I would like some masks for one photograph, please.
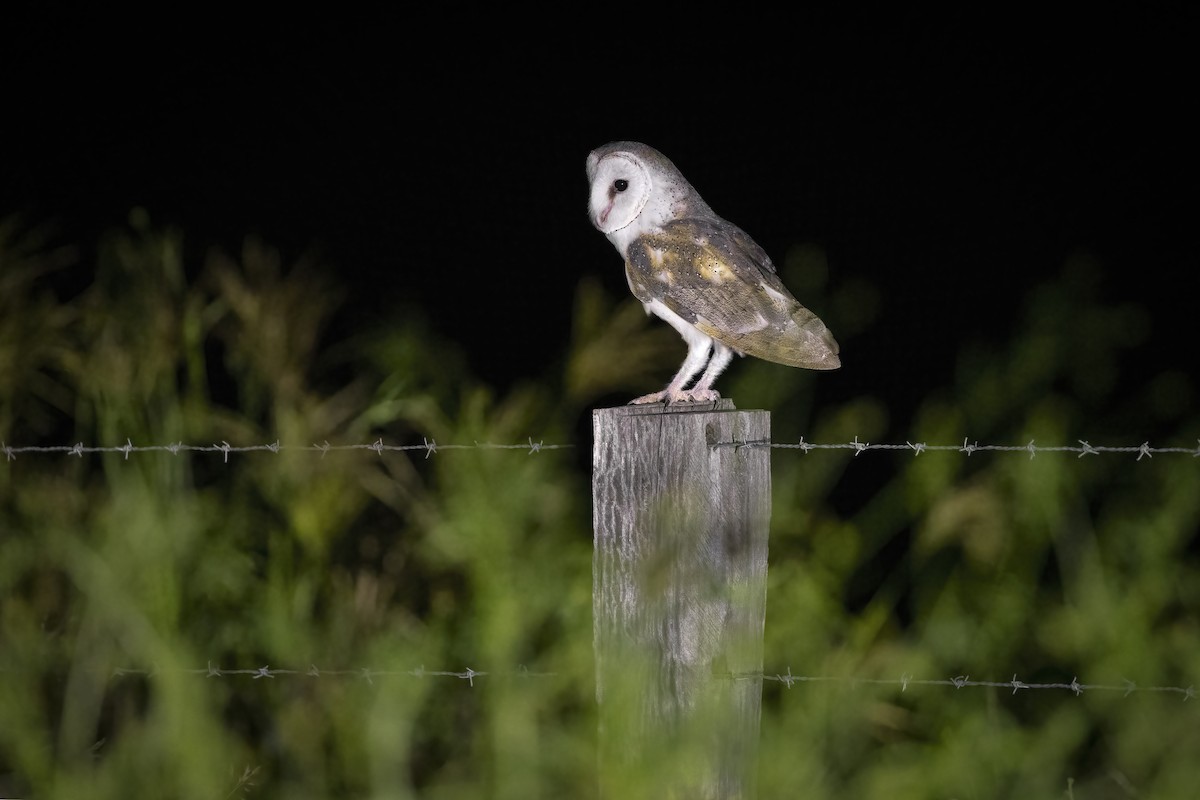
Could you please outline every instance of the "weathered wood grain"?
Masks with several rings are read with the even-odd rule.
[[[750,797],[759,727],[770,498],[770,448],[714,446],[718,442],[770,440],[770,419],[766,411],[736,411],[729,400],[694,406],[624,406],[593,411],[594,635],[602,776],[671,753],[670,763],[694,763],[691,774],[668,778],[672,794],[691,797]]]

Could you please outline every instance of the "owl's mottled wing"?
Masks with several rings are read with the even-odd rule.
[[[738,352],[782,364],[813,369],[839,368],[838,345],[822,321],[797,301],[783,285],[766,253],[741,230],[722,220],[688,218],[666,224],[658,233],[644,235],[631,242],[627,251],[626,271],[633,294],[645,304],[656,299],[706,334]]]

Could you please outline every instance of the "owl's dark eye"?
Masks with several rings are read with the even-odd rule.
[[[624,179],[619,179],[614,182],[613,186],[617,192],[624,192],[628,187],[628,181]]]

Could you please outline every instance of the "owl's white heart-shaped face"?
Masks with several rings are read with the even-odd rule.
[[[652,177],[640,159],[627,152],[612,152],[600,158],[590,157],[587,167],[590,184],[589,210],[594,226],[603,233],[610,234],[629,226],[642,212],[651,196],[652,186]]]

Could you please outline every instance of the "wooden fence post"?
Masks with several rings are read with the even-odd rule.
[[[771,434],[767,411],[737,411],[728,399],[691,406],[627,406],[594,410],[593,495],[594,545],[593,568],[594,645],[600,722],[599,753],[602,797],[751,798],[759,731],[770,499],[770,448],[726,446],[734,442],[767,442]]]

